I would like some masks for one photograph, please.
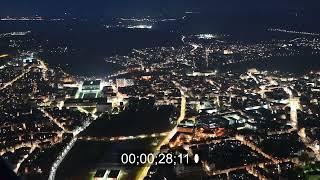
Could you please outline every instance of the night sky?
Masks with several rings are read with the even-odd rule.
[[[302,0],[223,0],[91,0],[71,0],[1,0],[0,15],[3,16],[29,16],[37,14],[43,16],[54,16],[59,17],[63,16],[66,11],[69,16],[78,17],[95,17],[130,16],[147,16],[145,15],[157,16],[161,15],[168,16],[176,16],[181,14],[186,11],[199,11],[202,13],[212,13],[225,15],[236,14],[266,14],[289,13],[297,13],[295,12],[314,14],[319,12],[320,2],[316,0],[310,0],[306,1]]]

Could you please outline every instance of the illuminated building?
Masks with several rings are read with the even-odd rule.
[[[233,54],[233,51],[229,50],[227,50],[227,49],[223,51],[224,56],[225,55],[229,55]]]
[[[177,131],[179,132],[188,133],[193,133],[194,125],[195,127],[194,121],[190,120],[182,120],[177,127]]]

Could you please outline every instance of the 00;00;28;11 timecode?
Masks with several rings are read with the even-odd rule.
[[[137,154],[131,153],[123,153],[121,156],[121,163],[125,165],[143,165],[147,164],[164,165],[173,165],[185,163],[188,164],[190,161],[188,154],[177,154],[177,155],[169,153],[158,153],[160,154],[146,153]],[[199,158],[198,154],[195,154],[193,159],[195,163],[198,163],[199,159]]]

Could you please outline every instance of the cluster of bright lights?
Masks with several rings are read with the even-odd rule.
[[[133,26],[127,26],[127,28],[134,29],[151,29],[152,27],[152,25],[135,25]]]
[[[201,39],[215,39],[217,36],[213,34],[200,34],[195,36],[198,38]]]
[[[116,26],[109,25],[105,25],[105,26],[107,29],[112,28],[120,28],[135,29],[152,29],[152,25],[114,25]]]

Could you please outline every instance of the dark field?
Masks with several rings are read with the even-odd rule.
[[[169,130],[171,126],[169,119],[174,114],[174,108],[170,106],[162,106],[158,109],[154,108],[142,111],[126,111],[118,115],[112,115],[109,120],[107,117],[98,119],[89,126],[81,135],[86,136],[106,137],[119,136],[127,136],[143,134],[156,133],[164,132]]]

